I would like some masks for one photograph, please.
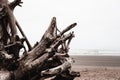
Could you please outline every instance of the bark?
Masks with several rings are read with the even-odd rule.
[[[69,45],[71,41],[74,36],[74,32],[72,32],[65,34],[67,32],[73,28],[78,24],[74,23],[69,26],[62,31],[59,31],[57,27],[56,21],[56,17],[53,17],[50,24],[48,28],[44,34],[41,40],[32,48],[31,49],[33,50],[27,51],[25,49],[24,55],[23,53],[22,57],[14,58],[15,54],[18,53],[19,55],[19,50],[24,47],[23,41],[22,39],[18,39],[15,43],[4,46],[5,47],[1,50],[0,59],[2,65],[0,66],[1,68],[0,78],[3,80],[39,80],[43,80],[51,77],[55,79],[53,80],[58,80],[58,76],[60,80],[72,80],[79,75],[74,75],[73,77],[73,73],[71,70],[72,62],[73,64],[74,60],[70,58],[69,53],[68,55],[69,49]],[[17,5],[20,5],[21,1],[22,0],[14,0],[13,2],[9,4],[9,7],[11,8],[11,12]],[[3,51],[8,51],[14,53],[14,54],[3,53],[5,52]],[[6,60],[5,65],[3,65],[5,60]],[[23,36],[23,37],[27,38],[24,36]],[[9,67],[6,67],[7,66]]]
[[[71,65],[73,61],[71,59],[67,58],[65,62],[58,66],[54,68],[48,69],[41,72],[42,77],[43,76],[47,75],[48,76],[54,76],[60,74],[65,71],[69,69],[70,67],[71,69]]]

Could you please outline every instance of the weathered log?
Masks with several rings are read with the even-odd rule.
[[[32,47],[25,34],[22,29],[20,25],[16,19],[14,15],[15,21],[15,23],[17,27],[21,33],[22,35],[25,39],[26,43],[28,47],[28,51],[29,51],[33,48]],[[20,0],[15,0],[9,4],[9,6],[12,12],[13,12],[13,11],[16,6],[20,6],[20,8],[22,3],[24,3]]]
[[[11,10],[15,10],[13,9],[17,6],[20,6],[20,8],[22,3],[24,3],[20,0],[15,0],[9,4],[9,8],[10,6]]]
[[[70,25],[61,32],[58,36],[62,35],[66,32],[70,30],[76,26],[77,24],[78,23],[74,23]]]
[[[52,76],[60,74],[64,71],[69,70],[67,69],[71,68],[71,63],[72,65],[73,61],[71,58],[66,58],[66,61],[61,65],[54,68],[42,71],[41,74],[43,76],[47,75],[48,76]]]
[[[34,70],[35,68],[37,68],[38,66],[41,66],[45,61],[46,60],[55,54],[55,51],[57,48],[62,43],[62,41],[65,41],[71,37],[73,37],[73,34],[70,34],[65,37],[59,40],[58,42],[57,42],[51,46],[52,47],[43,52],[47,52],[42,55],[43,55],[35,59],[36,59],[31,61],[31,59],[27,59],[27,57],[29,57],[29,55],[28,56],[27,55],[25,59],[23,59],[23,63],[21,63],[23,65],[18,68],[21,70],[20,72],[19,70],[15,71],[15,73],[18,73],[14,76],[22,78],[23,76],[21,74],[26,74],[26,75],[30,73],[27,73],[28,72],[28,69],[30,71]],[[24,66],[25,68],[23,68]],[[30,55],[31,56],[31,55]],[[26,59],[27,59],[27,60]],[[39,68],[40,68],[40,67]]]
[[[49,48],[44,48],[46,49],[41,52],[45,54],[41,55],[41,56],[38,55],[34,57],[36,57],[35,59],[32,55],[32,57],[31,56],[31,54],[35,53],[34,54],[37,52],[39,55],[38,51],[34,50],[34,49],[28,53],[27,57],[26,55],[25,58],[20,61],[21,63],[20,62],[21,66],[19,66],[18,70],[14,71],[15,74],[16,72],[15,76],[18,80],[21,79],[22,79],[26,76],[25,75],[28,76],[26,75],[30,75],[31,72],[35,72],[33,71],[39,68],[37,67],[42,68],[43,67],[42,64],[45,63],[46,59],[47,60],[55,54],[56,50],[58,47],[60,45],[67,40],[72,37],[74,37],[73,33],[71,33],[69,34],[64,36],[60,38],[58,39],[60,40],[58,40],[49,46]],[[39,43],[37,47],[42,45],[40,44]],[[40,48],[40,46],[38,50],[42,50]],[[29,58],[29,56],[31,57],[32,58]],[[45,44],[44,46],[46,46]],[[29,53],[31,52],[33,53]]]
[[[71,40],[74,36],[74,33],[72,32],[68,34],[64,34],[67,32],[72,29],[72,28],[76,26],[76,23],[74,23],[69,26],[62,31],[59,31],[59,33],[57,33],[58,30],[56,22],[56,18],[54,16],[51,21],[50,25],[44,34],[41,40],[34,46],[32,50],[28,52],[20,58],[15,60],[11,57],[13,59],[11,59],[9,63],[7,62],[5,62],[5,66],[0,66],[3,71],[0,73],[6,74],[6,76],[4,79],[4,75],[0,75],[1,76],[3,80],[10,80],[11,77],[11,80],[43,80],[50,77],[54,77],[54,80],[59,80],[56,78],[60,77],[62,77],[61,78],[61,80],[65,80],[65,78],[69,80],[69,78],[65,76],[69,76],[72,80],[76,76],[72,76],[71,66],[72,66],[73,61],[68,54],[69,49],[69,45],[71,41]],[[21,3],[21,0],[14,0],[10,5],[9,3],[9,8],[12,10],[10,11],[11,13],[13,9],[14,10],[15,7]],[[3,61],[7,59],[6,53],[8,55],[7,51],[4,55],[6,55],[1,57],[0,56],[0,61],[2,57],[2,59]],[[12,44],[4,46],[6,47],[6,52],[8,49],[8,47],[14,46],[15,43]],[[24,44],[22,43],[20,43],[20,46]],[[4,67],[7,65],[9,65],[9,67]],[[15,45],[17,47],[19,47],[19,45]],[[2,53],[1,53],[0,55],[4,54]],[[13,67],[14,69],[10,68]],[[12,12],[11,14],[13,15]],[[63,78],[64,76],[64,79],[62,79]],[[12,22],[11,20],[10,22]],[[3,52],[3,50],[1,51]],[[15,67],[17,68],[14,68]],[[4,73],[5,72],[7,73]]]
[[[40,56],[44,54],[45,49],[49,47],[53,40],[54,36],[53,34],[55,26],[56,21],[55,17],[54,17],[51,22],[51,23],[49,27],[44,34],[38,45],[31,51],[27,54],[29,54],[29,57],[26,58],[31,59],[31,62],[33,60],[38,56]]]

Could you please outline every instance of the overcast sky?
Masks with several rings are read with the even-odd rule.
[[[99,49],[112,50],[116,50],[120,51],[120,0],[21,0],[24,2],[22,8],[18,7],[14,10],[16,11],[14,12],[16,17],[23,29],[23,30],[30,41],[30,42],[32,45],[37,41],[39,41],[41,37],[49,25],[51,20],[51,18],[55,16],[57,19],[57,25],[60,30],[64,29],[66,27],[71,24],[75,22],[77,22],[78,25],[71,31],[74,31],[75,33],[75,37],[72,42],[70,47],[72,50],[81,49]]]

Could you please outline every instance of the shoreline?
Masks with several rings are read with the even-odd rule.
[[[74,79],[75,80],[120,80],[120,61],[119,63],[120,59],[120,56],[71,56],[75,61],[75,63],[73,63],[72,68],[73,71],[81,72],[80,73],[81,76]]]
[[[72,64],[74,65],[87,66],[99,66],[112,67],[120,67],[120,56],[71,56],[75,61],[76,62]]]

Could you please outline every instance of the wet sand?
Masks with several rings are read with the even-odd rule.
[[[119,65],[120,61],[120,57],[118,56],[86,56],[88,57],[84,56],[73,56],[73,57],[75,60],[76,61],[73,65],[72,69],[75,71],[79,71],[81,75],[80,77],[75,78],[75,80],[120,80],[120,63]]]

